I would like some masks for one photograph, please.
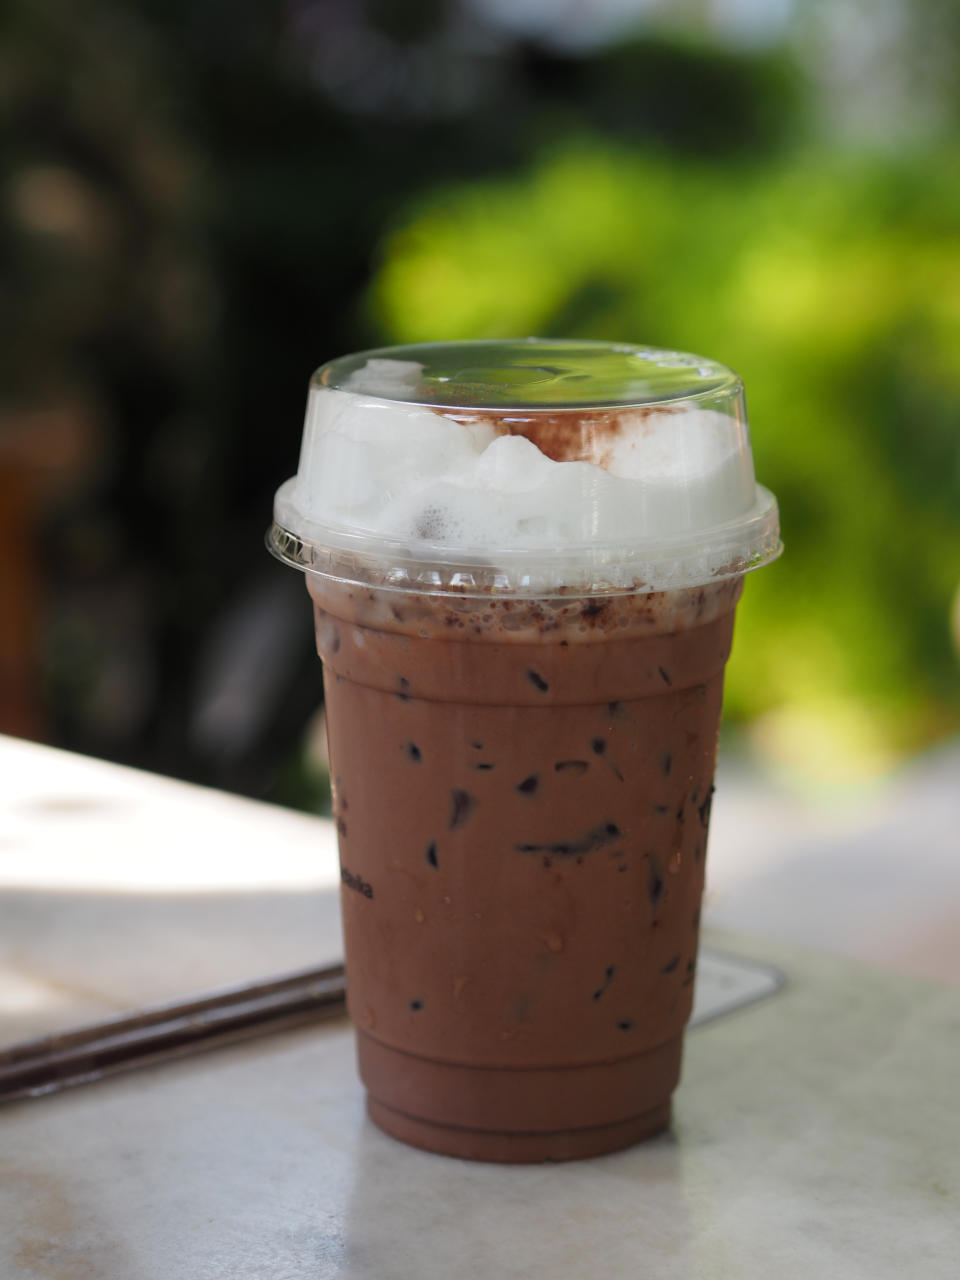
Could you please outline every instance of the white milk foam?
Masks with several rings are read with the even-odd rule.
[[[425,542],[465,551],[572,549],[617,544],[636,549],[743,517],[755,507],[757,493],[745,425],[728,415],[678,401],[665,410],[619,411],[621,431],[597,445],[602,455],[587,461],[553,461],[522,436],[498,435],[488,422],[461,423],[421,406],[374,398],[372,388],[388,396],[404,378],[397,361],[369,361],[363,372],[365,395],[326,388],[311,388],[298,475],[283,497],[295,517],[288,527],[303,523],[404,541]],[[376,382],[375,362],[394,367],[384,370],[383,387]],[[407,374],[414,384],[420,366],[412,365]]]

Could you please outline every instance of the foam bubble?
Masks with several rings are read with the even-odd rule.
[[[344,388],[349,391],[361,392],[366,395],[381,396],[388,398],[416,389],[420,382],[424,367],[420,362],[406,361],[390,358],[369,358],[361,368],[353,371],[344,381]]]

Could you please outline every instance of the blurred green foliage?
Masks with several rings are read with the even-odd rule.
[[[745,721],[775,712],[766,723],[772,745],[799,763],[845,776],[875,767],[960,725],[960,684],[949,629],[950,602],[960,580],[960,149],[901,161],[808,151],[763,164],[695,161],[584,136],[542,154],[528,172],[510,179],[451,186],[412,206],[388,240],[369,302],[389,338],[402,341],[531,333],[607,337],[707,353],[735,367],[746,381],[759,477],[780,496],[787,556],[751,580],[738,622],[738,643],[728,676],[727,714]]]

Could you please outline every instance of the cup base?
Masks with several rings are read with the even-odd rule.
[[[546,1132],[495,1132],[462,1128],[433,1123],[397,1111],[368,1096],[366,1109],[372,1121],[390,1136],[412,1146],[437,1154],[477,1161],[501,1163],[534,1163],[567,1161],[605,1155],[624,1149],[661,1132],[669,1126],[671,1115],[671,1102],[663,1103],[640,1115],[614,1123],[581,1129]]]
[[[682,1052],[682,1035],[626,1059],[555,1067],[482,1067],[432,1060],[397,1050],[358,1030],[357,1043],[360,1074],[367,1089],[369,1114],[375,1123],[393,1137],[426,1150],[469,1159],[516,1163],[569,1160],[610,1153],[647,1138],[669,1125],[671,1097],[679,1077]]]

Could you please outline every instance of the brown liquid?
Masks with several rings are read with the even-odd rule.
[[[360,1064],[375,1122],[407,1142],[449,1154],[496,1160],[564,1159],[617,1149],[665,1126],[679,1070],[682,1031],[690,1013],[724,664],[729,652],[739,580],[670,594],[545,602],[434,598],[344,586],[311,577],[325,682],[335,815],[339,827],[350,1013],[357,1028]]]

